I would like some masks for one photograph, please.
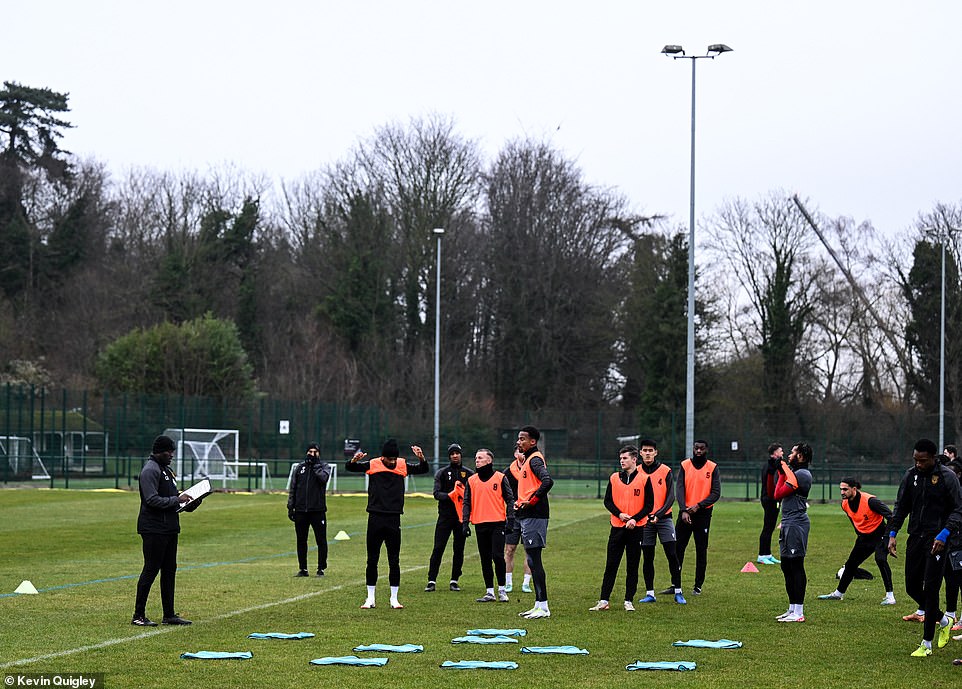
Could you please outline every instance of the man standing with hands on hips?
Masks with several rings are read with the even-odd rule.
[[[308,577],[307,557],[308,547],[307,542],[309,529],[313,530],[315,540],[318,550],[318,565],[316,575],[322,577],[327,566],[327,558],[328,552],[326,518],[326,488],[331,473],[329,464],[320,459],[318,445],[312,442],[308,447],[304,461],[297,465],[292,476],[287,505],[289,519],[295,524],[296,548],[299,568],[296,577]]]
[[[141,504],[136,528],[142,539],[144,563],[137,585],[135,608],[131,623],[136,626],[154,627],[158,625],[146,617],[146,604],[152,585],[159,571],[163,614],[162,623],[166,625],[190,625],[190,621],[180,617],[174,609],[175,582],[178,535],[180,531],[179,512],[182,505],[191,502],[191,497],[178,491],[175,475],[170,468],[176,447],[171,437],[161,435],[154,440],[151,453],[139,476],[139,488]],[[200,497],[183,510],[194,511],[203,501]]]
[[[533,608],[518,615],[530,619],[550,618],[546,585],[546,575],[542,559],[542,552],[546,545],[547,530],[549,518],[548,493],[553,485],[553,481],[548,472],[544,456],[538,449],[540,431],[532,426],[526,426],[519,430],[515,456],[521,469],[516,505],[516,516],[521,526],[521,539],[524,545],[528,564],[531,570],[535,597],[535,604]]]

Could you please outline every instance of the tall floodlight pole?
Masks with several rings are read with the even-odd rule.
[[[942,236],[941,241],[941,294],[940,317],[940,367],[939,390],[939,452],[943,452],[945,439],[944,432],[945,406],[945,353],[946,323],[945,319],[946,309],[946,278],[945,251],[946,237]]]
[[[945,256],[946,244],[951,233],[960,230],[950,227],[934,228],[927,230],[938,239],[941,247],[941,287],[940,310],[940,362],[939,385],[939,452],[945,448],[945,431],[944,427],[945,413],[945,354],[946,332],[946,265]]]
[[[440,448],[439,441],[440,404],[439,392],[440,388],[440,324],[441,304],[440,300],[441,288],[441,240],[445,230],[441,228],[434,228],[432,232],[437,237],[436,267],[435,334],[434,401],[434,463],[436,468],[439,464],[439,452]]]
[[[690,198],[688,254],[687,340],[686,361],[686,388],[685,451],[690,452],[694,442],[694,380],[695,358],[695,160],[696,104],[696,60],[704,58],[714,59],[718,55],[733,50],[725,44],[714,44],[709,46],[705,55],[686,55],[682,47],[678,45],[666,45],[661,52],[675,59],[689,59],[691,63],[691,131],[690,156]]]

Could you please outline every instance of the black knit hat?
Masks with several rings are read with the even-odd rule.
[[[453,453],[463,454],[461,446],[457,443],[453,443],[447,448],[447,454],[449,458]]]
[[[158,454],[164,452],[174,452],[176,448],[174,441],[169,437],[165,435],[159,435],[154,439],[152,449],[152,454]]]
[[[319,447],[317,443],[315,442],[311,442],[307,447],[307,451],[311,450],[315,450],[319,451]]]
[[[383,444],[381,453],[382,457],[395,458],[399,457],[399,447],[396,439],[390,438]]]

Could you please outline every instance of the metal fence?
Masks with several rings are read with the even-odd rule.
[[[418,444],[433,455],[433,409],[385,409],[371,406],[289,401],[262,397],[244,401],[46,389],[6,384],[0,387],[0,481],[5,485],[25,483],[55,487],[132,487],[155,436],[167,428],[236,429],[239,441],[237,476],[228,487],[242,489],[284,488],[291,464],[300,460],[307,442],[318,442],[325,460],[340,463],[345,459],[345,439],[356,439],[365,450],[376,454],[385,438],[395,436],[402,445]],[[768,443],[777,436],[786,442],[804,439],[814,448],[813,474],[819,487],[813,499],[835,499],[839,477],[854,473],[867,486],[894,486],[911,460],[911,448],[918,436],[934,436],[936,419],[856,409],[829,410],[803,418],[765,421],[749,414],[734,416],[708,412],[698,415],[698,436],[710,442],[712,458],[721,465],[725,499],[754,499],[759,494],[758,476]],[[657,430],[641,428],[637,411],[614,408],[602,410],[494,410],[483,415],[441,412],[440,453],[453,441],[463,445],[468,466],[475,448],[486,447],[494,451],[499,467],[508,465],[518,428],[529,423],[542,429],[542,444],[552,472],[559,481],[558,494],[599,498],[610,473],[617,470],[617,449],[629,438],[652,436],[659,442],[660,459],[675,467],[686,454],[682,446],[683,414],[663,419]],[[339,487],[349,488],[355,478],[341,473]]]

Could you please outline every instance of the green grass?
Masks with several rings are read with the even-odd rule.
[[[900,616],[912,608],[904,594],[900,559],[893,562],[899,606],[883,609],[880,580],[854,582],[843,603],[816,601],[816,594],[830,592],[853,540],[853,531],[837,505],[813,505],[805,624],[782,625],[772,619],[787,607],[780,569],[764,566],[759,574],[740,574],[741,566],[755,558],[761,511],[756,503],[722,503],[715,509],[706,592],[683,607],[662,600],[631,615],[620,610],[624,579],[617,580],[612,611],[590,614],[600,586],[608,524],[599,500],[554,500],[546,561],[552,619],[528,622],[516,616],[531,605],[532,595],[513,592],[511,604],[476,604],[473,599],[483,592],[475,542],[469,540],[462,593],[422,593],[436,513],[433,499],[408,498],[402,554],[402,612],[387,608],[386,563],[383,558],[377,610],[363,611],[365,502],[362,496],[341,496],[330,499],[330,537],[343,528],[353,538],[331,544],[328,577],[294,579],[293,526],[287,521],[284,494],[213,495],[198,512],[183,516],[177,593],[178,611],[195,622],[192,627],[143,630],[128,625],[142,556],[135,525],[138,502],[136,493],[29,490],[0,490],[0,594],[10,593],[25,578],[35,583],[41,595],[0,597],[0,673],[103,672],[110,687],[154,686],[338,687],[501,687],[507,683],[540,686],[607,688],[633,682],[649,687],[722,687],[951,686],[962,676],[949,662],[962,651],[959,641],[923,660],[908,657],[921,638],[921,625],[901,622]],[[526,627],[528,645],[577,645],[591,651],[587,657],[521,655],[516,647],[453,646],[449,641],[472,627]],[[356,644],[411,642],[425,645],[424,654],[393,655],[385,668],[313,667],[307,661],[326,655],[348,655]],[[443,660],[508,658],[521,664],[514,673],[442,671],[437,667]],[[635,660],[683,660],[699,664],[696,673],[626,673],[624,667]],[[740,640],[745,647],[730,651],[673,648],[672,641],[691,638]],[[183,661],[179,653],[198,650],[253,651],[249,661]],[[318,636],[306,641],[253,641],[245,637],[255,631],[313,632]],[[147,615],[159,618],[159,587],[155,582]],[[660,548],[656,559],[658,589],[668,582]],[[450,550],[442,563],[441,582],[449,572]]]

